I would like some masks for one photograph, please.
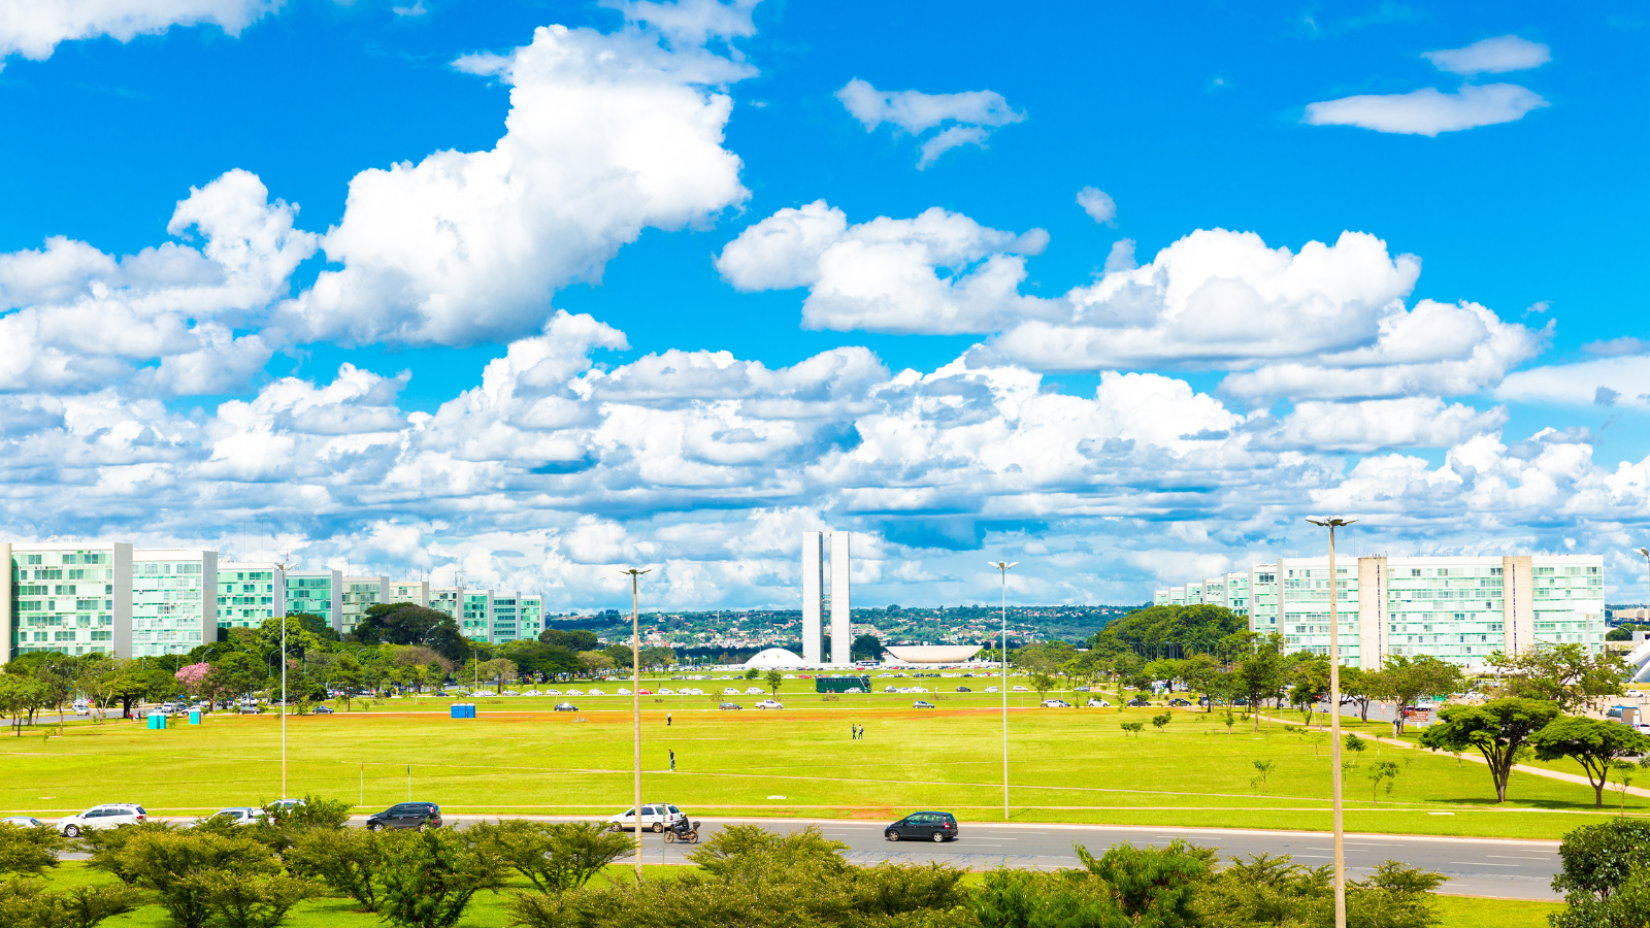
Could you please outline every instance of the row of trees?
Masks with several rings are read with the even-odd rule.
[[[601,869],[630,852],[631,840],[594,824],[509,821],[466,828],[378,834],[343,827],[343,805],[310,797],[295,815],[257,826],[229,826],[209,820],[188,831],[156,823],[89,833],[83,840],[92,867],[117,877],[115,885],[50,892],[36,877],[54,866],[65,842],[48,829],[25,830],[0,825],[0,923],[19,928],[91,928],[108,917],[147,904],[157,905],[176,928],[277,928],[301,901],[321,894],[346,898],[395,928],[450,928],[461,921],[478,893],[516,883],[508,903],[511,923],[529,928],[618,928],[639,925],[852,928],[1023,928],[1034,925],[1104,926],[1153,925],[1186,928],[1302,928],[1333,923],[1333,900],[1327,868],[1305,868],[1285,858],[1255,857],[1220,866],[1215,851],[1175,842],[1161,849],[1117,845],[1096,856],[1079,846],[1080,868],[1051,872],[1000,869],[989,873],[978,887],[964,883],[965,871],[941,864],[852,865],[815,827],[781,837],[755,826],[730,825],[689,855],[698,868],[667,880],[592,882]],[[1433,892],[1443,878],[1387,861],[1348,889],[1355,928],[1421,928],[1433,924]]]
[[[83,697],[95,706],[94,717],[101,720],[104,708],[118,704],[125,716],[135,704],[183,697],[216,701],[279,691],[284,626],[288,694],[300,709],[334,691],[344,692],[347,705],[357,692],[423,691],[449,683],[504,686],[591,677],[631,667],[632,651],[626,644],[604,645],[593,631],[550,629],[538,638],[495,645],[465,639],[450,616],[409,603],[372,606],[354,634],[342,638],[323,617],[307,614],[268,619],[257,627],[224,629],[219,640],[182,654],[122,660],[102,653],[74,656],[53,652],[31,652],[5,665],[0,677],[0,713],[19,731],[48,709],[62,716],[66,707]],[[675,664],[676,657],[669,648],[647,648],[639,654],[644,667],[658,670]]]

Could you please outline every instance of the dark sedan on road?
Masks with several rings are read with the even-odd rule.
[[[396,804],[389,809],[369,817],[365,826],[370,832],[386,828],[422,830],[427,827],[436,828],[442,827],[443,821],[438,804],[429,802],[406,802]]]
[[[578,711],[576,706],[567,702],[560,702],[554,706],[553,711],[561,712],[566,711]]]
[[[911,840],[927,840],[935,842],[942,842],[956,839],[959,833],[956,819],[950,813],[930,812],[917,812],[889,825],[885,831],[885,838],[890,841]]]
[[[722,702],[719,707],[722,710],[742,710],[742,705],[740,704],[729,702]]]

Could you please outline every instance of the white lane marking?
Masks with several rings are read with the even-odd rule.
[[[1528,857],[1513,855],[1485,855],[1491,858],[1507,859],[1530,860],[1552,862],[1556,858],[1546,857]]]
[[[1522,866],[1517,864],[1498,864],[1479,861],[1472,862],[1450,861],[1448,863],[1453,865],[1476,866],[1508,867],[1515,868]]]

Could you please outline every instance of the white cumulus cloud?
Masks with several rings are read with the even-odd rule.
[[[1500,430],[1509,418],[1504,406],[1483,411],[1458,403],[1446,405],[1439,397],[1413,397],[1345,403],[1313,401],[1298,403],[1290,414],[1257,436],[1257,445],[1268,448],[1367,453],[1388,448],[1451,448],[1476,435]]]
[[[0,68],[8,56],[18,54],[32,60],[48,59],[59,43],[107,35],[126,43],[138,35],[163,33],[174,25],[216,24],[232,36],[262,17],[279,9],[285,0],[8,0],[0,5]]]
[[[531,333],[549,316],[552,293],[571,282],[598,280],[607,261],[645,228],[676,229],[705,221],[749,196],[739,179],[740,159],[721,145],[733,100],[716,89],[756,73],[750,66],[695,43],[709,37],[747,34],[750,3],[619,4],[632,21],[615,33],[553,26],[537,29],[532,43],[506,56],[470,56],[457,61],[459,69],[497,77],[512,87],[507,132],[490,151],[439,151],[420,162],[364,171],[352,179],[344,217],[323,239],[328,258],[345,266],[323,272],[312,288],[284,307],[283,317],[307,340],[335,339],[354,344],[381,341],[458,345]]]
[[[850,226],[843,211],[819,200],[799,208],[785,208],[743,231],[718,257],[715,264],[724,278],[742,291],[806,287],[810,290],[803,307],[803,326],[820,329],[945,333],[992,331],[1037,308],[1036,300],[1019,295],[1018,286],[1025,276],[1024,256],[1038,254],[1047,244],[1047,233],[1037,228],[1021,234],[985,228],[966,216],[934,207],[911,219],[880,218]]]
[[[1519,120],[1529,112],[1550,105],[1542,96],[1521,86],[1509,84],[1466,85],[1451,93],[1425,88],[1403,94],[1379,95],[1360,95],[1310,104],[1306,107],[1304,121],[1312,125],[1347,125],[1388,133],[1414,134],[1432,137],[1442,132],[1458,131]]]
[[[911,90],[883,91],[856,77],[835,93],[839,101],[870,133],[887,121],[906,133],[918,135],[947,123],[953,124],[926,140],[921,147],[918,170],[925,169],[945,152],[962,145],[971,144],[983,147],[992,128],[1023,121],[1025,114],[1012,108],[1001,94],[990,90],[945,94],[929,94]]]
[[[1461,48],[1424,52],[1423,56],[1441,70],[1469,76],[1484,73],[1503,73],[1540,67],[1551,60],[1550,49],[1546,45],[1530,41],[1511,34],[1481,40]]]
[[[1085,187],[1077,193],[1076,202],[1096,223],[1103,224],[1113,223],[1116,215],[1116,204],[1112,197],[1103,191],[1091,186]]]

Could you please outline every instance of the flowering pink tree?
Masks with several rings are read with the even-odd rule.
[[[204,689],[206,681],[212,670],[211,664],[204,662],[181,667],[175,674],[176,679],[191,698],[198,696]]]

